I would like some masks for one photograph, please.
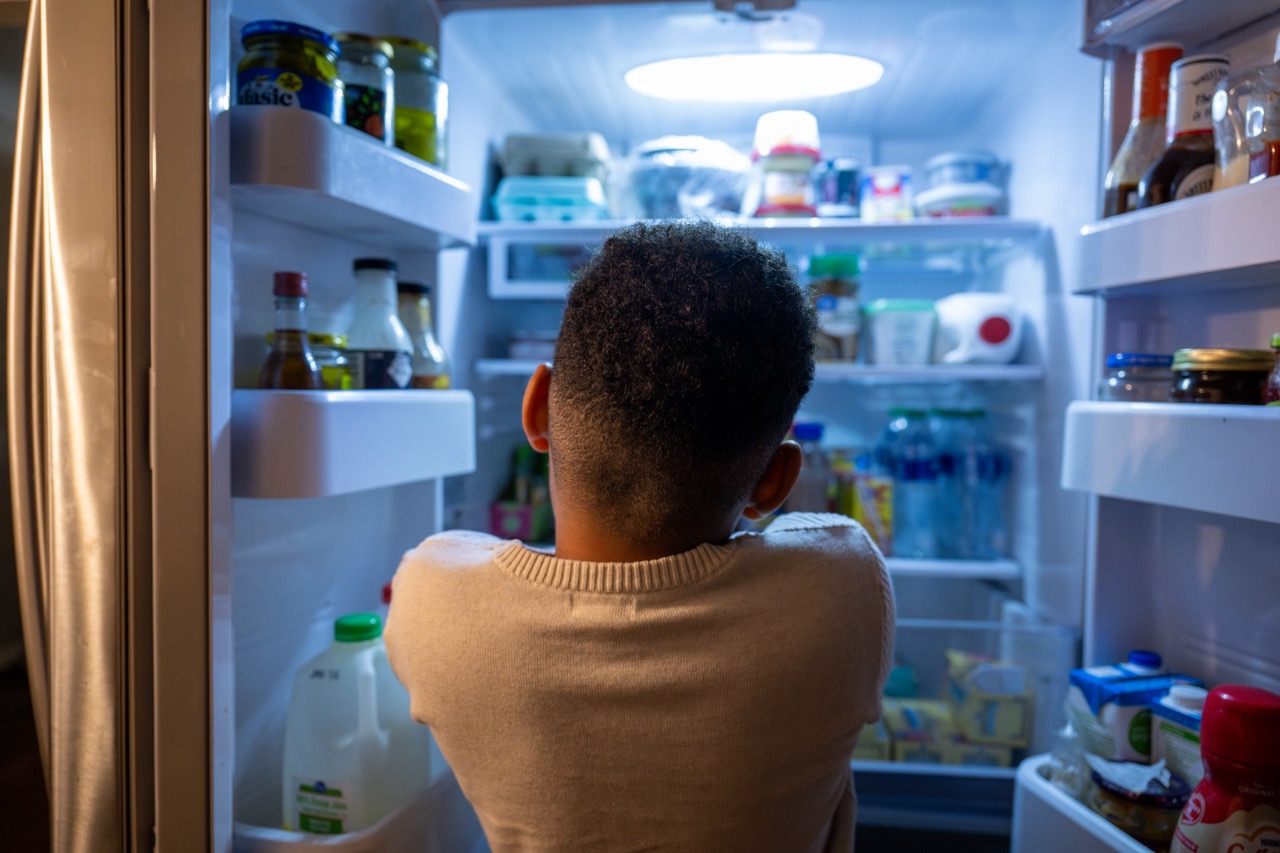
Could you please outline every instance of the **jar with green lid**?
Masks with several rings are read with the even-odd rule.
[[[311,330],[307,335],[310,352],[320,370],[324,390],[350,390],[353,385],[346,352],[346,335]],[[265,340],[269,350],[274,343],[274,332],[268,332]]]
[[[344,113],[343,84],[339,78],[336,65],[340,48],[334,38],[319,30],[291,22],[275,20],[259,20],[246,25],[241,34],[246,53],[237,65],[236,103],[242,105],[271,105],[310,110],[327,116],[341,124]]]
[[[387,40],[358,33],[345,32],[335,35],[340,47],[338,71],[344,86],[345,123],[392,146],[394,136],[391,119],[394,113],[394,76],[390,65],[394,52]]]
[[[858,298],[858,275],[860,271],[860,257],[855,254],[824,254],[810,257],[808,273],[810,296],[817,314],[818,323],[815,332],[815,359],[822,361],[853,361],[857,358],[861,329],[861,313]]]
[[[1223,349],[1193,349],[1176,350],[1172,365],[1173,381],[1169,396],[1170,402],[1210,403],[1260,405],[1263,401],[1263,392],[1274,360],[1271,352],[1263,350]]]
[[[448,86],[437,74],[437,54],[434,48],[420,41],[399,36],[384,36],[393,48],[392,68],[395,74],[396,98],[394,113],[394,140],[397,147],[442,169],[447,168],[446,141],[448,106]]]

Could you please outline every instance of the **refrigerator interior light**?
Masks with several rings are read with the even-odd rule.
[[[849,54],[825,53],[737,53],[710,56],[674,58],[637,66],[626,73],[624,80],[630,88],[642,94],[669,100],[697,101],[770,102],[825,97],[856,91],[874,85],[883,76],[883,66],[874,60]]]

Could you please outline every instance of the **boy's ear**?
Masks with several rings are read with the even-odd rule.
[[[529,444],[536,452],[547,453],[549,448],[548,435],[548,406],[551,375],[551,366],[546,363],[538,365],[527,383],[522,404],[522,424]]]
[[[764,473],[754,488],[749,501],[743,512],[744,517],[753,520],[757,520],[772,513],[780,507],[792,490],[801,470],[803,456],[799,445],[794,441],[786,440],[776,449]]]

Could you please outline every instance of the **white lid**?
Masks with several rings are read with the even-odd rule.
[[[1170,688],[1168,696],[1172,703],[1180,708],[1199,713],[1203,709],[1208,693],[1206,689],[1192,685],[1182,684],[1177,684]]]
[[[819,158],[821,150],[817,118],[813,114],[803,110],[779,110],[763,114],[758,118],[753,148],[753,157],[760,157],[775,153],[811,154],[815,160]]]
[[[1273,61],[1280,64],[1280,33],[1278,33],[1276,40],[1275,51],[1273,55]]]
[[[995,204],[1003,200],[1005,195],[1003,191],[989,183],[979,182],[975,183],[945,184],[916,194],[916,205],[922,208],[943,204],[953,204],[966,201],[981,204]]]
[[[926,162],[926,170],[932,170],[939,167],[959,162],[967,163],[971,162],[995,166],[998,162],[996,155],[988,151],[973,150],[971,151],[960,151],[946,152],[935,156]]]

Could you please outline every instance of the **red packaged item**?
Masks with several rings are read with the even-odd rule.
[[[1169,853],[1203,853],[1268,851],[1280,848],[1280,696],[1265,690],[1243,685],[1221,685],[1210,692],[1204,707],[1201,732],[1201,755],[1206,773],[1184,807]]]

